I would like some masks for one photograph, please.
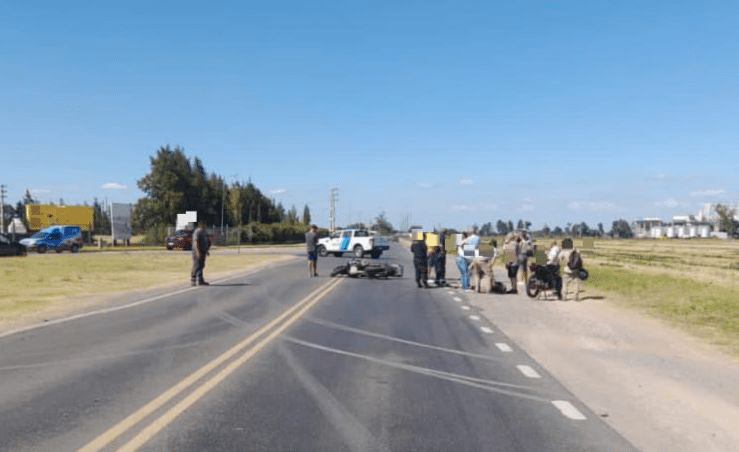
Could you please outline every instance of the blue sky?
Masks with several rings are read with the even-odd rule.
[[[189,157],[200,157],[206,169],[230,180],[249,180],[287,208],[308,205],[316,223],[327,226],[329,189],[338,187],[337,223],[370,222],[382,211],[397,228],[407,223],[461,228],[496,220],[531,220],[536,228],[585,221],[593,228],[601,221],[608,230],[613,220],[695,213],[704,202],[739,202],[739,3],[730,1],[364,1],[276,1],[264,2],[160,2],[0,1],[0,180],[14,205],[28,188],[40,201],[91,202],[95,198],[132,203],[142,196],[135,182],[149,172],[150,158],[161,145],[182,146]]]

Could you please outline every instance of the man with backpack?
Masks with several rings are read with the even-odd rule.
[[[574,247],[572,239],[567,238],[562,240],[562,249],[559,254],[559,259],[562,264],[563,272],[564,276],[563,281],[564,291],[562,300],[565,302],[570,291],[569,288],[573,282],[575,286],[574,297],[575,301],[579,301],[580,281],[580,277],[579,273],[582,268],[582,257],[580,252]]]

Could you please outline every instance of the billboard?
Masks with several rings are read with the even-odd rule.
[[[52,225],[79,225],[82,230],[91,231],[93,227],[93,208],[89,206],[79,205],[71,205],[59,206],[48,204],[28,204],[25,206],[26,212],[26,220],[28,229],[32,231],[39,230]]]
[[[127,203],[111,203],[111,228],[112,240],[128,240],[132,237],[131,226],[131,213],[133,208],[133,204]]]

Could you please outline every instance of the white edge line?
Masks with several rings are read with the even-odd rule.
[[[474,321],[479,321],[482,319],[479,316],[475,315],[470,315],[469,318]]]
[[[459,302],[461,303],[462,301],[463,300],[459,297],[454,297],[453,299],[454,301]]]
[[[482,329],[480,330],[488,334],[492,334],[493,332],[493,330],[488,327],[483,326],[483,327],[479,328]]]
[[[508,345],[504,343],[495,343],[496,347],[502,352],[504,352],[508,353],[512,352],[512,348]]]
[[[551,402],[564,416],[574,420],[586,420],[587,418],[568,401],[556,400]]]
[[[468,310],[472,309],[468,306],[464,305],[460,307],[464,310]]]
[[[516,366],[522,374],[529,378],[541,378],[541,377],[534,369],[527,365],[518,365]]]

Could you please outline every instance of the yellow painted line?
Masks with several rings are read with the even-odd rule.
[[[260,328],[249,336],[175,385],[140,408],[77,451],[80,452],[94,452],[99,451],[111,443],[122,434],[170,401],[196,382],[250,345],[266,332],[275,329],[268,337],[259,342],[256,347],[257,351],[262,348],[271,340],[293,323],[306,311],[340,283],[343,279],[336,279],[325,284],[312,292],[305,298],[286,310],[280,315]],[[223,374],[221,380],[256,353],[248,352],[195,390],[198,393],[212,381]],[[159,425],[165,414],[143,431],[147,431],[154,425]],[[290,316],[294,316],[278,328],[274,328]],[[192,397],[192,394],[174,406],[176,407]],[[163,424],[155,431],[158,431],[167,424]],[[227,369],[232,369],[228,373],[224,374]],[[192,405],[197,398],[187,405]],[[234,367],[235,362],[240,363]],[[207,391],[206,389],[198,398]]]

